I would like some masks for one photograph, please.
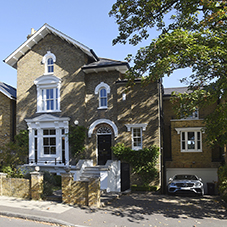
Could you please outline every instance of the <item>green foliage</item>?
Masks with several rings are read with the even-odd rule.
[[[82,153],[85,149],[85,144],[86,132],[86,128],[83,126],[71,126],[70,124],[69,131],[69,142],[71,150],[72,155],[77,156]]]
[[[156,28],[160,33],[156,39],[151,40],[147,46],[140,48],[135,56],[130,55],[126,58],[129,62],[133,62],[133,66],[128,72],[126,76],[130,85],[134,85],[134,78],[142,78],[142,83],[145,85],[150,82],[154,82],[165,76],[170,76],[175,70],[185,68],[191,68],[192,74],[182,79],[182,82],[189,86],[192,92],[187,95],[180,93],[178,97],[184,105],[183,106],[185,112],[190,111],[197,107],[199,108],[212,105],[217,103],[217,109],[214,114],[210,114],[205,120],[207,124],[206,133],[212,142],[221,145],[227,143],[227,113],[226,109],[227,95],[227,85],[226,81],[227,69],[227,1],[223,0],[218,1],[210,0],[178,0],[174,1],[166,0],[117,0],[109,14],[115,18],[119,31],[117,38],[113,40],[113,44],[122,43],[124,44],[128,42],[133,45],[136,45],[143,40],[147,39],[152,33],[151,29]],[[178,109],[183,105],[177,105]]]
[[[218,181],[219,188],[219,192],[220,192],[223,199],[227,202],[227,165],[223,165],[225,166],[220,166],[218,170],[218,175],[219,183]]]
[[[140,186],[136,185],[132,185],[131,188],[132,191],[157,191],[157,186],[142,186],[138,185]]]
[[[24,176],[21,170],[19,169],[21,168],[14,168],[13,170],[11,166],[3,166],[1,171],[4,173],[7,173],[7,177],[10,178],[23,178]]]
[[[117,143],[112,149],[114,154],[118,159],[128,162],[132,167],[132,172],[138,174],[141,178],[144,183],[144,185],[147,185],[152,181],[158,176],[158,173],[155,167],[156,166],[159,153],[159,148],[155,146],[151,146],[147,148],[144,148],[140,150],[133,150],[130,148],[121,143]]]
[[[44,174],[43,191],[43,195],[44,197],[49,196],[51,196],[56,188],[61,188],[61,176],[56,175],[49,173],[51,172],[45,171],[44,170]]]
[[[20,171],[18,170],[18,166],[26,163],[26,159],[28,154],[28,134],[27,130],[23,130],[25,131],[20,131],[20,133],[15,137],[15,141],[13,142],[8,143],[1,147],[0,148],[1,152],[0,153],[0,157],[1,163],[0,170],[4,172],[4,171],[8,173],[11,176],[17,177],[16,176],[20,177],[21,175]]]

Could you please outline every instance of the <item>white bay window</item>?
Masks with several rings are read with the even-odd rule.
[[[44,114],[32,119],[26,119],[28,127],[29,133],[29,164],[34,165],[57,165],[59,166],[64,165],[68,165],[69,159],[69,147],[67,135],[68,133],[68,126],[69,118],[63,117],[56,117],[48,114]]]

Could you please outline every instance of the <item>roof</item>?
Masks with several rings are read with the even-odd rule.
[[[16,100],[16,89],[7,84],[0,82],[0,92],[1,92],[9,98],[13,100]]]
[[[174,88],[164,88],[164,96],[171,96],[172,92],[181,93],[186,93],[184,92],[189,93],[188,87],[176,87]]]
[[[119,61],[111,59],[103,58],[99,58],[98,61],[94,62],[91,63],[83,66],[82,68],[85,73],[88,73],[102,71],[107,71],[116,70],[122,73],[125,73],[129,68],[129,64],[127,62],[123,61]]]
[[[72,44],[78,48],[79,48],[86,54],[94,59],[95,62],[97,59],[97,57],[94,52],[86,46],[68,36],[59,31],[47,24],[44,24],[43,26],[32,35],[20,46],[11,54],[4,60],[4,62],[15,68],[17,67],[17,61],[24,55],[35,45],[47,35],[51,33]]]

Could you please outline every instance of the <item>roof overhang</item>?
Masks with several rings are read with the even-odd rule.
[[[51,33],[57,36],[71,44],[80,49],[95,60],[96,60],[96,57],[90,49],[84,45],[68,36],[59,31],[52,27],[47,24],[45,24],[29,38],[18,48],[3,61],[14,68],[17,68],[17,64],[18,60],[30,50],[35,45],[47,35]]]
[[[16,97],[14,97],[10,94],[0,87],[0,92],[2,93],[10,99],[12,100],[16,100]]]
[[[124,65],[119,66],[118,64],[118,66],[98,67],[87,68],[83,68],[83,71],[87,74],[92,73],[96,73],[105,71],[106,72],[113,71],[117,71],[123,74],[128,70],[128,67]]]

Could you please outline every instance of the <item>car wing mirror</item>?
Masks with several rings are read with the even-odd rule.
[[[174,179],[170,178],[169,177],[169,181],[172,181]]]

